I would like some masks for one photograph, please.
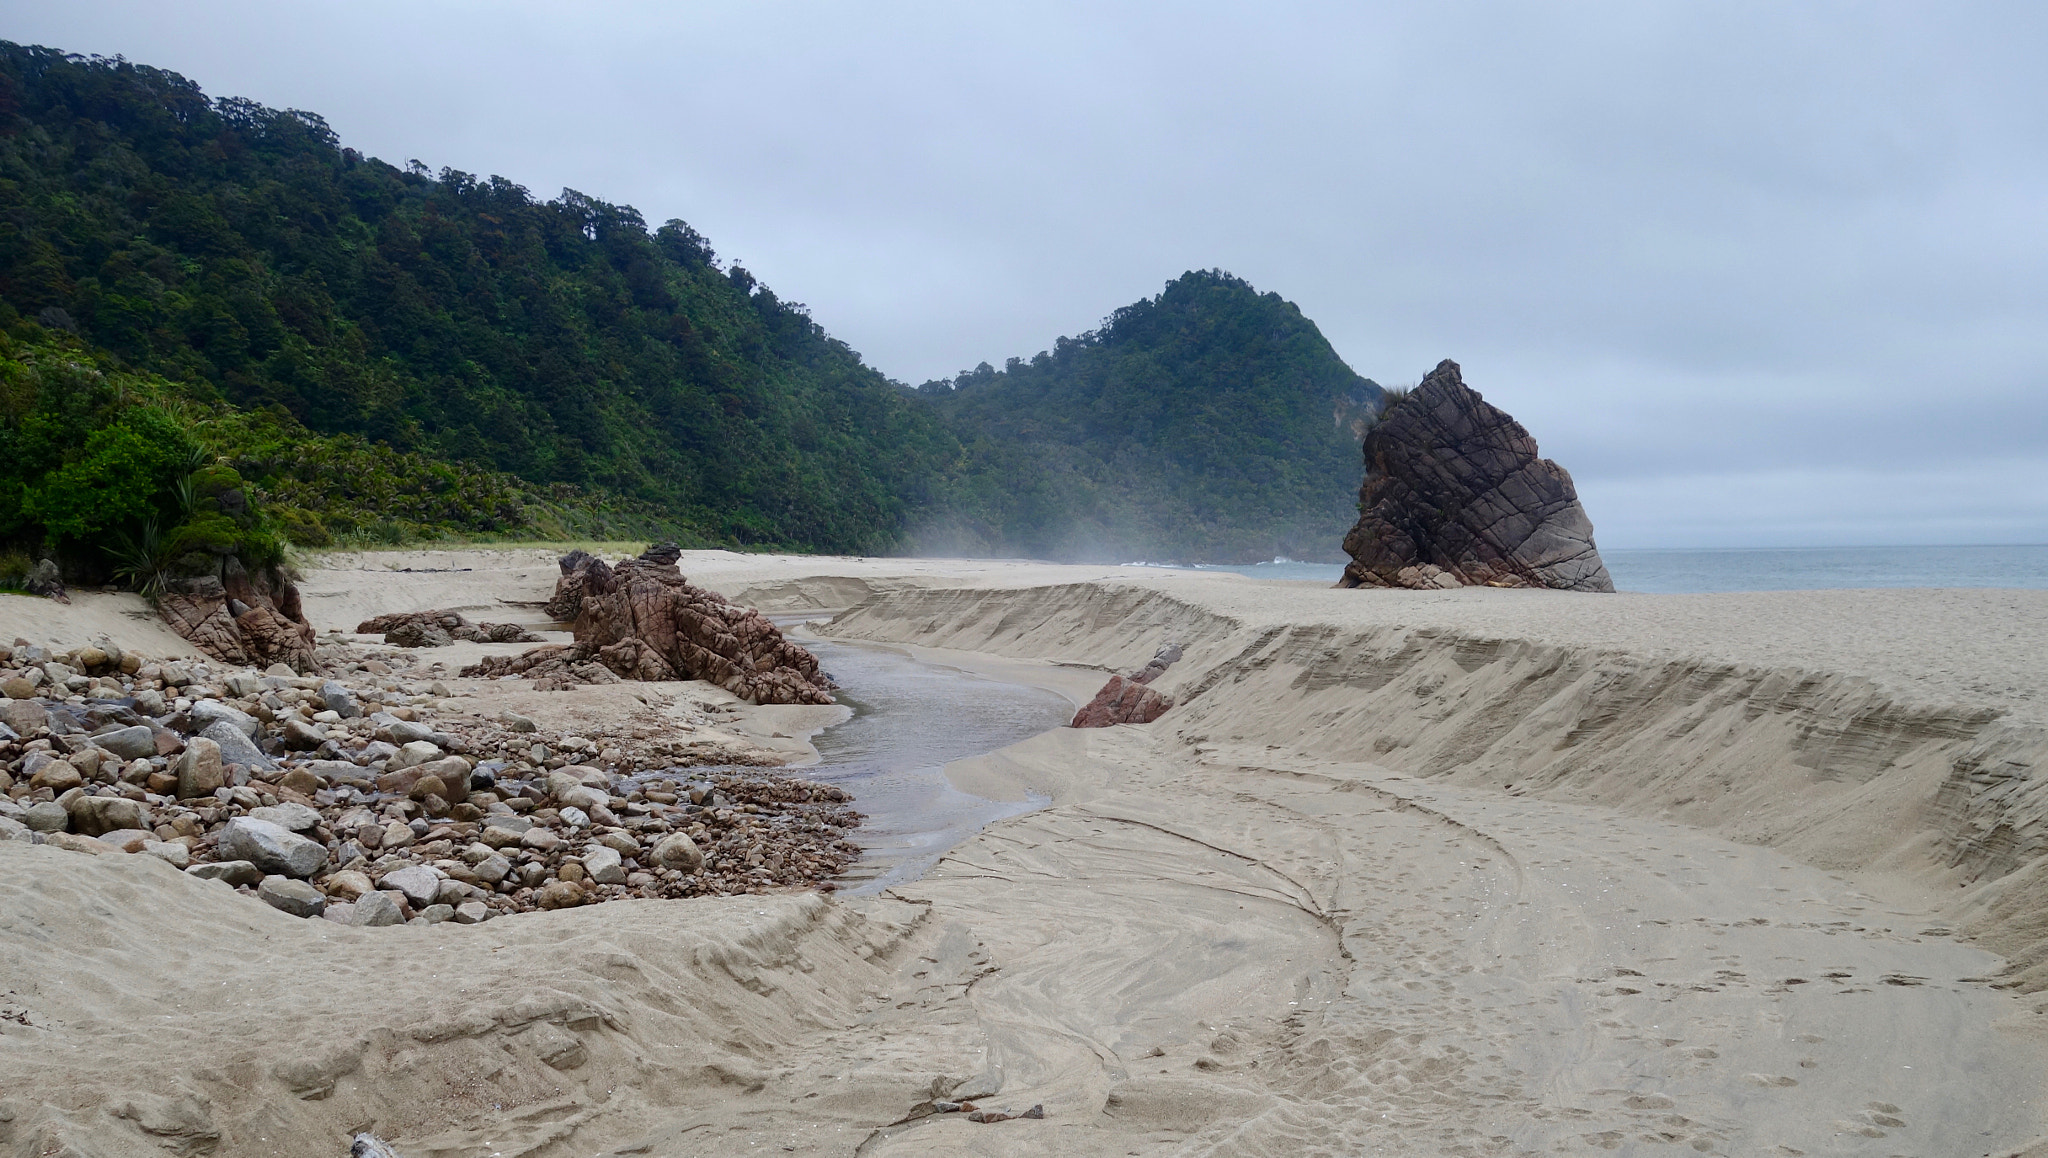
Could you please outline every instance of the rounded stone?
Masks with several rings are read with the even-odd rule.
[[[263,878],[257,889],[258,897],[275,908],[301,918],[319,916],[324,910],[326,899],[322,893],[307,882],[280,875],[271,875]]]
[[[219,854],[235,859],[248,860],[269,873],[302,878],[311,876],[327,862],[327,851],[322,844],[296,834],[277,824],[247,816],[232,818],[221,831],[218,843]]]
[[[687,874],[697,872],[703,864],[703,854],[691,837],[683,833],[675,833],[665,837],[656,844],[651,854],[652,862],[664,869],[673,869]]]

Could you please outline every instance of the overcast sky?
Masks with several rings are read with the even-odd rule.
[[[1356,370],[1385,384],[1410,384],[1446,356],[1574,474],[1603,546],[2048,542],[2048,5],[1650,3],[1325,5],[834,3],[134,3],[0,0],[0,38],[133,59],[185,73],[210,93],[320,112],[349,144],[382,158],[503,175],[549,197],[565,186],[639,208],[651,224],[679,216],[891,376],[910,383],[1049,347],[1190,268],[1223,267],[1299,304]]]

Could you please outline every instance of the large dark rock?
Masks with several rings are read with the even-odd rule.
[[[300,592],[289,579],[277,573],[250,576],[230,559],[224,578],[207,575],[178,582],[157,597],[158,612],[172,629],[212,658],[229,663],[264,667],[281,662],[301,673],[314,670],[314,632],[303,613]]]
[[[1443,588],[1472,585],[1610,592],[1615,589],[1593,541],[1593,528],[1579,503],[1568,471],[1539,455],[1536,442],[1522,426],[1464,384],[1457,364],[1445,359],[1412,392],[1387,408],[1364,439],[1365,479],[1360,492],[1360,518],[1342,545],[1351,558],[1339,587]]]
[[[541,642],[541,637],[515,624],[482,622],[474,624],[453,608],[381,615],[359,623],[356,629],[357,634],[383,634],[386,644],[415,648],[449,646],[456,640],[483,643],[506,642]]]
[[[1157,653],[1145,667],[1128,675],[1112,675],[1091,701],[1077,712],[1069,727],[1076,728],[1112,727],[1121,724],[1145,724],[1157,719],[1174,705],[1174,700],[1147,686],[1182,656],[1183,650],[1179,644],[1169,644]]]
[[[521,675],[539,680],[569,683],[613,680],[705,680],[755,703],[831,704],[832,685],[808,650],[786,639],[772,623],[755,611],[729,602],[717,593],[688,584],[675,564],[679,552],[667,545],[612,566],[579,550],[561,560],[562,574],[547,610],[552,618],[573,623],[574,644],[538,647],[519,656],[489,657],[462,671],[465,676]]]

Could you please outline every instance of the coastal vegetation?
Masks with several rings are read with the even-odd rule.
[[[288,545],[394,544],[436,539],[662,538],[690,546],[866,553],[920,551],[1078,559],[1331,557],[1352,513],[1360,436],[1379,389],[1348,369],[1296,306],[1220,271],[1193,272],[1048,351],[912,389],[891,380],[679,220],[651,228],[635,210],[570,190],[545,200],[503,178],[380,161],[343,146],[317,114],[206,96],[192,80],[147,65],[0,43],[0,487],[0,548],[62,561],[66,574],[147,584],[191,542],[229,545],[204,509],[208,493],[235,493],[251,505],[231,549],[267,560]]]
[[[960,481],[954,502],[927,534],[976,554],[987,550],[1049,558],[1102,557],[1251,561],[1276,557],[1332,558],[1355,513],[1360,438],[1382,395],[1379,385],[1352,372],[1299,307],[1220,270],[1185,273],[1155,296],[1118,309],[1095,331],[1057,341],[1051,350],[995,368],[988,365],[919,387],[962,440],[974,469]]]

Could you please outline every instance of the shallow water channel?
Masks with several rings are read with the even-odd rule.
[[[842,787],[853,795],[853,806],[867,818],[851,836],[866,852],[840,879],[850,893],[869,894],[924,874],[951,848],[989,823],[1043,806],[1046,797],[1002,803],[960,791],[949,782],[942,769],[950,761],[991,752],[1070,722],[1074,707],[1063,697],[1048,690],[981,677],[955,668],[922,662],[887,648],[808,637],[801,639],[840,686],[834,697],[854,711],[852,717],[813,738],[822,762],[799,772],[806,777]]]

